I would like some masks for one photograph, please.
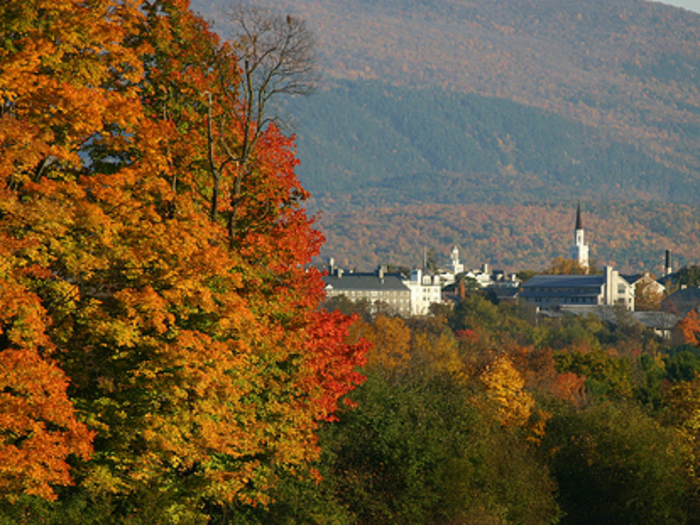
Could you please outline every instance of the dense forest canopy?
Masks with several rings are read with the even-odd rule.
[[[352,318],[318,309],[324,291],[320,273],[306,267],[323,240],[303,206],[308,196],[295,175],[294,141],[250,111],[241,83],[246,77],[237,60],[245,41],[221,41],[183,0],[85,2],[81,0],[12,0],[0,4],[0,459],[0,522],[9,523],[60,521],[67,523],[203,523],[210,514],[238,503],[265,504],[279,475],[314,475],[312,464],[319,456],[318,431],[322,422],[333,419],[341,397],[364,379],[355,368],[364,361],[364,344],[345,341]],[[277,15],[284,30],[294,25]]]

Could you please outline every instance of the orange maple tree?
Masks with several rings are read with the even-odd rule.
[[[363,379],[355,369],[364,361],[365,343],[345,344],[352,319],[317,309],[324,292],[320,272],[305,267],[324,241],[302,206],[308,195],[295,176],[294,142],[273,125],[263,127],[247,161],[245,178],[234,199],[223,199],[241,179],[220,149],[212,149],[211,133],[226,134],[229,145],[237,143],[241,130],[221,116],[243,108],[236,95],[237,69],[229,48],[190,12],[187,0],[158,0],[144,5],[130,0],[108,0],[94,4],[76,0],[24,2],[13,0],[0,7],[0,19],[9,21],[0,32],[0,239],[6,254],[0,274],[6,311],[1,318],[0,360],[8,363],[6,383],[26,382],[26,397],[11,387],[1,415],[7,422],[3,458],[20,445],[26,461],[16,463],[0,483],[10,496],[23,491],[51,498],[50,483],[69,483],[67,455],[78,454],[82,488],[94,494],[130,494],[141,491],[192,501],[264,503],[277,472],[307,466],[319,453],[315,435],[319,422],[333,418],[339,399]],[[32,439],[20,440],[18,431],[50,421],[55,445],[42,456],[28,454],[42,434],[33,429]],[[33,395],[33,405],[14,402]],[[22,330],[31,330],[32,338],[18,338]],[[20,295],[31,307],[16,307]],[[94,452],[88,460],[94,432]]]
[[[685,343],[696,345],[700,344],[698,337],[700,333],[700,320],[697,311],[691,310],[684,318],[679,321],[678,328],[682,333]]]

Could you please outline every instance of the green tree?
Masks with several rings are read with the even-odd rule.
[[[686,450],[682,440],[674,430],[663,427],[633,404],[621,403],[615,404],[607,403],[592,406],[583,411],[564,405],[552,409],[553,416],[548,425],[544,446],[551,454],[550,465],[558,487],[559,501],[565,514],[563,523],[572,525],[598,523],[616,524],[647,523],[681,524],[696,521],[689,509],[695,495],[688,476]]]
[[[392,523],[514,523],[531,524],[556,523],[560,515],[554,498],[554,486],[544,465],[540,463],[530,445],[498,422],[496,414],[483,406],[489,401],[445,375],[434,376],[426,382],[418,381],[389,382],[376,375],[372,375],[354,396],[359,408],[341,415],[339,423],[326,427],[322,439],[327,448],[329,477],[338,501],[353,513],[357,524]]]

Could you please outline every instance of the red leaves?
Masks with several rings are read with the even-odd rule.
[[[310,356],[308,364],[311,370],[309,386],[314,391],[312,398],[318,410],[320,419],[334,420],[339,399],[364,381],[364,376],[356,370],[365,364],[369,344],[364,339],[352,345],[346,343],[351,325],[356,319],[343,316],[338,312],[328,312],[321,310],[310,316],[310,340],[307,347]]]
[[[236,88],[236,62],[220,62],[234,51],[221,43],[181,0],[158,1],[141,11],[135,2],[109,1],[87,8],[80,1],[38,2],[48,9],[43,20],[28,3],[11,0],[12,15],[28,31],[13,43],[0,39],[0,100],[6,108],[0,128],[0,375],[0,489],[11,498],[22,492],[52,498],[51,484],[70,484],[67,456],[76,453],[86,492],[130,493],[142,485],[176,487],[196,477],[202,492],[187,497],[223,501],[264,502],[277,466],[303,467],[318,456],[315,434],[320,421],[332,419],[340,398],[364,379],[356,370],[364,361],[365,345],[345,343],[352,319],[316,310],[324,289],[319,272],[305,268],[324,240],[302,207],[308,195],[297,180],[293,140],[267,125],[240,163],[218,146],[210,163],[208,117],[213,114],[226,147],[238,148],[244,119],[230,118],[243,109],[238,101],[226,105]],[[84,420],[98,433],[95,457],[88,460],[92,435],[79,421],[72,404],[79,402]],[[216,182],[221,195],[219,210],[211,211]],[[10,16],[3,3],[0,20]],[[215,179],[211,166],[222,168]],[[54,62],[47,50],[58,53]]]

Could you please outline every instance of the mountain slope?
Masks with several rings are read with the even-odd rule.
[[[328,210],[322,223],[329,238],[343,241],[327,248],[334,251],[344,243],[354,251],[357,262],[373,260],[372,251],[408,256],[410,249],[374,230],[389,216],[414,223],[410,233],[424,243],[446,251],[448,241],[466,245],[476,239],[473,228],[437,238],[430,233],[442,222],[440,215],[465,212],[465,205],[493,205],[478,228],[486,229],[505,221],[503,204],[524,203],[547,214],[551,203],[589,202],[606,225],[608,205],[593,205],[600,199],[626,200],[631,230],[645,236],[643,245],[675,244],[671,234],[634,221],[635,202],[652,201],[660,204],[640,204],[649,223],[668,214],[661,202],[696,204],[700,193],[700,15],[661,4],[635,0],[494,0],[480,3],[458,0],[263,0],[304,17],[319,37],[320,62],[326,80],[318,94],[307,100],[292,99],[286,109],[296,118],[302,181],[318,197],[317,206]],[[359,206],[368,218],[395,209],[376,224],[366,221],[363,227],[374,242],[354,244],[338,236],[347,229],[345,206]],[[630,247],[625,253],[600,231],[599,259],[635,266],[633,256],[652,266],[658,255]],[[522,251],[515,241],[501,245],[502,256],[480,248],[483,262],[519,261],[522,266],[542,263],[542,253]],[[435,217],[406,214],[401,207],[409,203],[435,210]],[[689,240],[693,221],[674,227],[678,237]],[[214,12],[214,1],[200,0],[193,5],[205,14]],[[679,245],[680,256],[693,261],[695,249]],[[565,256],[568,243],[559,252]]]
[[[675,168],[697,171],[700,166],[693,137],[686,136],[689,130],[697,133],[700,122],[700,15],[665,5],[637,0],[495,0],[477,3],[460,0],[266,0],[272,4],[302,15],[318,35],[322,69],[328,81],[370,79],[416,87],[433,87],[503,97],[556,112],[586,124],[599,126],[611,135],[638,144]],[[205,0],[198,1],[195,6],[204,7]]]
[[[393,87],[374,82],[342,82],[306,100],[295,100],[292,111],[299,122],[298,141],[302,176],[307,187],[320,197],[327,193],[361,192],[367,200],[373,194],[388,202],[425,202],[444,203],[532,201],[539,199],[596,199],[599,194],[631,200],[694,202],[700,197],[700,181],[688,173],[668,167],[638,147],[620,140],[610,140],[604,131],[566,119],[554,113],[516,103],[506,99],[428,89]]]

